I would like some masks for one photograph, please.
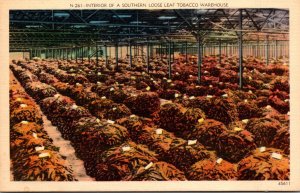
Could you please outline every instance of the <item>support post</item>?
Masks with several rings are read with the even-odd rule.
[[[120,58],[122,58],[123,51],[122,53],[122,51],[123,47],[121,45],[120,47]]]
[[[185,45],[185,62],[187,63],[188,62],[188,58],[187,47],[188,44],[186,40]]]
[[[239,17],[239,30],[238,34],[239,42],[238,40],[239,48],[239,86],[241,90],[243,87],[243,45],[242,28],[242,18],[243,20],[242,16],[243,12],[241,8],[239,11],[240,12]]]
[[[197,49],[198,53],[198,58],[197,62],[198,66],[198,84],[202,83],[201,82],[201,71],[202,59],[202,55],[201,51],[202,53],[201,44],[201,39],[199,34],[197,39],[198,39]]]
[[[90,51],[90,46],[88,46],[88,58],[89,64],[91,62]]]
[[[170,80],[172,76],[171,75],[171,41],[169,41],[168,48],[168,72],[169,78]]]
[[[260,51],[259,47],[260,47],[259,43],[259,39],[257,39],[257,40],[256,44],[257,42],[256,49],[256,57],[260,56],[259,55],[259,49]]]
[[[162,44],[159,44],[159,51],[158,49],[159,53],[160,60],[162,60]]]
[[[267,35],[266,38],[266,65],[269,65],[269,35]]]
[[[30,49],[29,58],[31,61],[32,59],[32,49]]]
[[[78,63],[78,48],[76,46],[75,51],[75,55],[76,63]]]
[[[175,58],[175,43],[173,41],[172,48],[172,61],[174,64]]]
[[[146,58],[147,68],[147,72],[149,75],[149,43],[147,40],[147,44],[146,47],[147,45],[146,52]]]
[[[108,56],[107,49],[107,45],[105,43],[104,47],[105,51],[104,49],[105,53],[105,63],[107,67],[108,64]]]
[[[279,41],[275,40],[275,57],[276,61],[278,58],[278,50],[277,52],[278,46],[278,42]]]
[[[66,48],[66,55],[67,61],[69,58],[69,50],[70,49]]]
[[[130,40],[129,45],[129,59],[130,67],[132,67],[132,44]]]
[[[118,69],[118,41],[116,41],[115,48],[115,53],[116,65],[116,69]]]
[[[98,46],[96,42],[96,63],[97,67],[99,63],[98,52]]]
[[[81,47],[81,59],[82,65],[84,62],[84,58],[83,47]]]
[[[221,47],[221,38],[219,41],[219,64],[221,64],[221,53],[222,55],[221,50],[222,52]]]

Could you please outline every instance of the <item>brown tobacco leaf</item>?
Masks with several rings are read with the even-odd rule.
[[[262,152],[258,149],[254,151],[252,155],[243,159],[239,162],[238,169],[238,179],[241,180],[289,180],[290,172],[289,160],[287,156],[280,150],[271,148],[267,148],[266,151]],[[278,153],[282,155],[282,159],[278,159],[271,157],[272,153]]]
[[[254,119],[250,119],[245,128],[247,130],[251,132],[255,137],[255,142],[257,145],[258,146],[270,146],[271,143],[275,136],[277,132],[281,127],[281,126],[280,122],[275,119],[269,118],[252,118]]]
[[[236,167],[232,164],[226,160],[222,160],[221,163],[218,164],[216,159],[206,159],[195,163],[195,164],[191,166],[191,167],[187,173],[187,178],[190,180],[236,180],[237,174]]]
[[[66,162],[56,153],[52,151],[46,150],[45,150],[41,152],[40,153],[48,153],[51,157],[39,158],[39,153],[38,153],[33,154],[28,157],[21,158],[21,162],[26,163],[22,165],[15,164],[14,176],[15,180],[22,181],[73,181],[74,179],[72,175],[72,171],[70,168],[66,167]],[[54,170],[56,172],[53,174]],[[30,161],[25,161],[25,160],[29,160]]]
[[[204,146],[198,143],[192,145],[188,145],[187,141],[179,138],[175,138],[170,146],[170,148],[163,157],[164,161],[168,162],[174,165],[179,169],[185,172],[189,169],[188,168],[196,162],[205,159],[209,158],[212,156],[211,152],[207,151],[204,147]]]
[[[130,174],[122,179],[122,180],[129,181],[185,181],[186,179],[187,178],[183,175],[185,174],[179,170],[174,166],[166,162],[155,162],[149,169],[145,169],[145,167],[140,167],[142,168],[138,169],[136,173],[132,174]]]
[[[101,157],[102,159],[101,163],[97,165],[95,169],[97,170],[96,175],[96,180],[107,181],[118,180],[122,180],[125,176],[135,172],[141,167],[145,166],[151,162],[157,162],[156,156],[158,156],[153,152],[149,150],[146,146],[138,145],[133,142],[126,142],[118,147],[112,148],[104,152]],[[124,148],[128,148],[125,152]]]
[[[279,129],[276,134],[271,144],[271,147],[274,147],[283,150],[285,154],[289,155],[290,153],[290,134],[289,129],[288,127],[284,127],[280,129]]]
[[[260,110],[257,105],[254,102],[250,101],[246,102],[242,101],[244,102],[240,102],[237,104],[237,108],[240,120],[241,119],[247,119],[256,117],[260,117],[261,115]]]
[[[159,115],[160,123],[160,127],[161,127],[169,131],[178,131],[182,129],[183,125],[182,119],[186,110],[187,109],[183,107],[179,104],[173,103],[167,103],[162,106],[158,114]]]
[[[219,121],[227,125],[231,122],[236,121],[238,118],[238,113],[236,107],[236,106],[232,100],[228,98],[222,98],[216,97],[212,99],[212,101],[211,106],[207,113],[206,112],[208,118],[214,119]]]
[[[41,115],[34,106],[28,106],[26,107],[20,107],[16,109],[12,112],[11,113],[10,118],[10,122],[11,126],[12,126],[22,121],[35,122],[41,124],[43,123]]]
[[[256,146],[252,137],[251,133],[241,130],[243,131],[224,131],[220,136],[219,134],[219,138],[216,149],[218,156],[223,158],[231,162],[237,162],[246,156],[250,154],[252,150],[256,148]]]
[[[128,107],[129,107],[132,112],[133,113],[137,114],[137,115],[149,117],[150,115],[151,114],[159,110],[160,106],[160,101],[157,93],[153,92],[144,92],[142,93],[141,93],[136,96],[131,96],[127,98],[124,102],[124,104]]]
[[[212,149],[216,149],[216,146],[218,142],[219,137],[223,132],[227,131],[227,130],[226,126],[222,123],[218,121],[211,119],[206,119],[202,122],[197,124],[194,128],[189,130],[185,130],[183,133],[184,138],[189,139],[194,138],[200,140],[198,141],[207,147],[207,148]]]

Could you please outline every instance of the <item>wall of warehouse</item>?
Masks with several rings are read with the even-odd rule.
[[[264,41],[256,44],[254,43],[244,43],[243,48],[243,54],[245,57],[249,56],[253,56],[259,58],[266,58],[267,52],[267,45]],[[275,41],[269,43],[269,59],[276,58],[289,57],[289,41],[278,41],[275,45]],[[52,58],[53,51],[58,57],[59,53],[62,59],[62,55],[64,55],[66,59],[66,51],[58,50],[47,50],[33,50],[33,57],[46,58],[46,53],[48,58]],[[238,54],[238,44],[230,44],[222,43],[221,46],[221,54],[229,56]],[[203,55],[219,55],[219,44],[203,44]],[[161,49],[158,45],[150,47],[150,57],[156,57],[160,52],[164,55],[168,53],[168,48],[165,44]],[[147,46],[136,46],[132,45],[132,56],[146,56],[147,52]],[[29,52],[10,52],[10,59],[22,59],[29,58]],[[126,58],[126,55],[129,55],[129,46],[118,46],[118,58]],[[116,54],[116,46],[107,46],[107,54],[109,58],[115,58]],[[176,44],[174,50],[176,58],[178,53],[185,54],[185,49],[184,44]],[[192,54],[197,55],[197,45],[195,44],[193,45],[189,45],[187,49],[188,54]],[[99,58],[105,56],[105,50],[104,46],[98,46],[98,54]],[[90,54],[92,58],[96,58],[96,47],[91,47]],[[88,47],[83,47],[84,54],[84,58],[87,58],[88,52]],[[81,59],[81,49],[76,56]],[[71,58],[71,50],[69,49],[68,53],[68,57]],[[72,58],[75,58],[75,53],[73,50]]]
[[[19,60],[27,58],[29,58],[29,52],[10,52],[9,55],[10,61],[13,60]]]

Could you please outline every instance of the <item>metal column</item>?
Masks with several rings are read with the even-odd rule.
[[[118,69],[118,42],[116,42],[115,47],[115,51],[116,65],[116,69]]]
[[[173,41],[172,48],[172,61],[174,64],[175,56],[174,52],[175,50],[175,43]]]
[[[122,53],[123,55],[122,51],[123,47],[121,45],[120,47],[120,58],[122,58]]]
[[[188,60],[187,48],[187,44],[188,44],[186,40],[185,45],[185,61],[187,64]]]
[[[90,64],[91,60],[89,59],[91,59],[90,54],[90,46],[88,46],[88,60]]]
[[[257,40],[256,44],[257,42],[256,49],[256,57],[260,56],[259,55],[259,47],[260,47],[259,43],[259,39],[257,39]]]
[[[269,37],[267,34],[266,39],[266,65],[269,65]]]
[[[83,47],[81,47],[80,51],[81,49],[81,62],[84,63],[84,58]]]
[[[201,71],[202,57],[201,40],[199,34],[198,37],[198,42],[197,46],[198,56],[197,65],[198,63],[198,82],[200,85],[201,81]]]
[[[98,45],[96,43],[96,65],[100,64],[99,63],[98,52]]]
[[[107,49],[107,45],[104,45],[104,50],[105,48],[104,52],[105,50],[105,63],[107,67],[108,64],[108,56]]]
[[[169,79],[171,79],[171,41],[169,41],[168,52],[168,69]]]
[[[132,67],[132,45],[130,41],[129,43],[129,59],[130,67]]]
[[[159,44],[159,55],[161,61],[162,59],[162,44]]]
[[[277,52],[278,46],[278,42],[279,41],[275,40],[275,60],[279,59],[278,58],[278,50]]]
[[[146,52],[146,57],[147,69],[147,73],[149,73],[149,43],[147,40],[147,44],[146,47],[147,45]]]
[[[219,64],[221,64],[221,40],[219,40]]]
[[[239,18],[239,30],[241,31],[238,31],[238,35],[239,41],[238,40],[239,50],[239,86],[241,90],[243,87],[243,45],[242,28],[242,9],[238,10],[240,11]]]
[[[78,55],[78,50],[79,49],[75,48],[75,55],[76,63],[78,63],[78,59],[77,61]]]

